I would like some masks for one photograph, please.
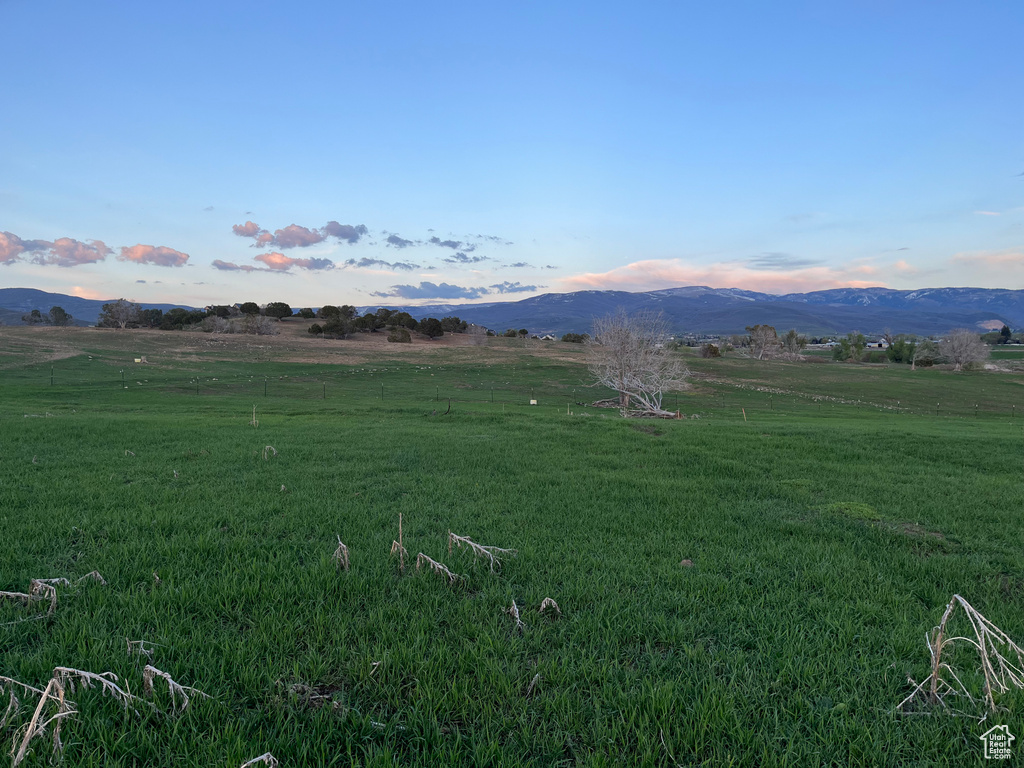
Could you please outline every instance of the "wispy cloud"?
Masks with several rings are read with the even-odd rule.
[[[517,281],[515,282],[505,281],[501,283],[489,286],[492,292],[502,294],[529,292],[535,292],[539,289],[545,286],[528,285],[524,285]]]
[[[819,265],[824,262],[819,259],[811,259],[798,257],[787,253],[777,252],[766,252],[750,258],[745,262],[750,268],[758,270],[771,270],[796,269]]]
[[[254,265],[242,265],[232,262],[223,261],[218,259],[212,262],[213,268],[223,271],[237,271],[249,273],[256,272],[269,272],[274,271],[267,268],[252,266]]]
[[[980,210],[978,210],[973,212],[977,215],[990,216],[999,216],[1002,214],[999,212]]]
[[[400,285],[392,286],[390,290],[382,292],[375,292],[371,295],[383,298],[420,299],[474,299],[490,293],[487,288],[465,287],[443,282],[439,284],[431,282],[422,282],[417,285]]]
[[[121,247],[118,259],[135,263],[171,267],[180,267],[187,263],[190,257],[188,254],[167,247],[139,244],[129,247]]]
[[[408,262],[390,262],[383,260],[372,258],[362,258],[358,260],[353,258],[345,261],[343,266],[352,268],[371,269],[377,267],[381,267],[387,269],[395,269],[409,271],[416,270],[421,268],[419,264]]]
[[[455,264],[474,264],[489,260],[489,257],[483,256],[469,256],[463,252],[456,252],[453,256],[443,259],[443,262]]]
[[[770,293],[781,294],[844,287],[868,287],[886,285],[883,281],[869,278],[881,273],[877,266],[866,263],[851,264],[839,267],[817,266],[775,271],[753,268],[746,264],[733,262],[704,265],[692,264],[681,259],[639,261],[601,273],[586,273],[567,277],[560,281],[559,290],[569,291],[589,289],[652,290],[674,286],[703,285],[715,288],[742,288]]]
[[[276,271],[288,271],[294,267],[302,269],[315,271],[332,269],[336,266],[330,259],[320,258],[313,258],[305,259],[288,257],[278,251],[257,255],[253,260],[263,263],[270,269]]]

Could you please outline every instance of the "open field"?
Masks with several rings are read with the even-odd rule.
[[[181,714],[131,713],[95,689],[74,693],[79,714],[63,726],[67,766],[233,766],[270,750],[283,765],[982,765],[980,734],[997,723],[1024,739],[1024,693],[1008,692],[986,722],[940,714],[899,715],[893,709],[929,671],[924,637],[957,592],[1020,643],[1024,636],[1024,377],[1019,373],[953,373],[903,367],[690,359],[695,387],[665,400],[694,419],[628,422],[579,404],[605,395],[590,388],[578,346],[443,338],[440,343],[324,342],[293,332],[270,338],[173,333],[1,328],[0,333],[0,590],[24,591],[32,578],[78,578],[97,569],[107,581],[60,588],[58,608],[0,601],[0,674],[42,688],[57,665],[115,673],[137,693],[146,661],[206,694]],[[463,578],[455,584],[388,557],[401,514],[406,549],[442,561]],[[445,543],[448,531],[519,552],[497,571]],[[350,550],[351,571],[340,571],[332,558],[339,534]],[[23,765],[48,764],[51,746],[42,738]],[[126,640],[152,643],[152,660],[127,653]],[[558,601],[561,619],[537,613],[546,596]],[[520,633],[505,610],[515,600],[526,628]],[[953,662],[971,674],[977,662],[958,651]],[[0,727],[5,749],[16,734]],[[165,688],[155,702],[168,710]]]

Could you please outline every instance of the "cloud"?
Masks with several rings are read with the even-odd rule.
[[[413,241],[402,238],[395,234],[391,234],[386,239],[386,243],[390,246],[398,248],[404,248],[415,244]]]
[[[474,299],[489,293],[488,289],[484,288],[464,287],[443,282],[439,284],[428,282],[421,282],[418,286],[408,285],[400,285],[392,286],[390,290],[385,292],[376,292],[371,295],[383,298],[421,299]]]
[[[232,226],[232,230],[235,235],[248,238],[254,238],[264,231],[258,225],[251,221],[246,221],[245,224],[239,225],[237,224]]]
[[[839,267],[819,266],[780,270],[776,272],[752,268],[744,263],[728,262],[706,265],[691,264],[682,259],[638,261],[603,273],[585,273],[561,279],[558,287],[560,291],[617,289],[631,291],[656,290],[674,286],[701,285],[717,288],[741,288],[769,293],[782,294],[845,287],[871,287],[885,284],[877,280],[867,281],[862,278],[879,273],[878,267],[868,264],[853,264]]]
[[[212,262],[212,266],[216,269],[224,271],[239,271],[248,273],[257,272],[269,272],[274,271],[269,269],[250,265],[241,265],[231,262],[227,262],[219,259]]]
[[[344,267],[362,268],[364,269],[376,267],[383,267],[389,269],[396,269],[410,271],[420,269],[420,265],[409,262],[390,262],[373,258],[362,258],[358,260],[354,259],[349,259],[344,262]]]
[[[469,264],[475,264],[484,261],[489,260],[489,258],[484,256],[477,256],[471,257],[463,252],[458,252],[451,257],[443,259],[446,263]]]
[[[552,270],[558,269],[558,267],[554,265],[547,265],[543,268],[545,269]]]
[[[504,282],[490,286],[493,292],[501,294],[528,292],[533,292],[538,290],[538,286],[534,285],[522,285],[519,281],[514,282],[504,281]]]
[[[77,297],[94,300],[99,300],[109,298],[109,295],[105,295],[93,289],[87,288],[80,286],[73,286],[70,290],[70,294]]]
[[[287,271],[294,267],[313,271],[334,269],[335,265],[330,259],[318,258],[305,259],[288,257],[278,252],[271,252],[257,256],[253,259],[263,263],[271,270],[280,272]]]
[[[274,232],[273,238],[265,243],[279,248],[286,249],[298,247],[306,247],[317,244],[326,239],[326,235],[319,230],[306,228],[295,224],[291,224],[283,229],[279,229]]]
[[[19,260],[22,253],[31,250],[36,250],[18,236],[12,233],[6,232],[0,232],[0,263],[9,265]],[[43,243],[43,241],[28,241],[31,243]],[[49,242],[44,245],[48,246]]]
[[[33,246],[24,250],[35,254],[28,260],[41,265],[55,265],[61,267],[72,267],[102,261],[114,251],[101,241],[95,240],[84,242],[71,238],[63,237],[55,240],[51,243],[46,241],[30,241]]]
[[[190,255],[167,247],[139,244],[129,247],[121,247],[118,259],[122,261],[127,261],[142,264],[150,264],[168,267],[182,267],[189,259]]]
[[[498,236],[478,234],[474,236],[478,239],[487,241],[492,243],[504,245],[513,245],[514,243]]]
[[[1004,275],[1009,271],[1020,272],[1024,266],[1024,249],[1009,249],[997,251],[983,251],[961,252],[954,255],[950,260],[951,265],[969,267],[972,272],[991,272]]]
[[[532,268],[532,265],[526,262],[516,262],[514,263],[501,265],[504,267],[509,268]]]
[[[1000,216],[1002,213],[982,210],[978,210],[973,212],[977,215],[990,216]]]
[[[465,244],[461,241],[447,240],[442,240],[435,236],[430,238],[428,242],[433,245],[441,247],[449,248],[453,250],[462,250],[470,253],[476,249],[476,245],[472,244]]]
[[[210,205],[212,206],[208,206],[203,209],[204,211],[209,212],[214,210],[214,206]]]
[[[247,221],[243,224],[232,225],[232,230],[236,236],[254,239],[253,248],[272,247],[282,249],[289,249],[299,247],[307,247],[320,243],[330,237],[353,244],[359,241],[369,231],[365,225],[344,225],[332,220],[319,229],[313,229],[293,224],[270,233],[252,221]]]
[[[137,279],[135,282],[138,284],[145,284],[147,281],[143,279]]]
[[[359,241],[361,237],[368,234],[368,228],[364,225],[344,225],[340,224],[336,221],[330,221],[321,229],[325,236],[332,237],[346,241],[351,245]]]
[[[750,258],[745,262],[750,268],[760,270],[777,270],[796,269],[813,266],[823,263],[821,260],[796,257],[790,254],[779,252],[767,252]]]

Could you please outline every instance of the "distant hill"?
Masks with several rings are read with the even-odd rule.
[[[29,288],[0,288],[0,324],[21,324],[21,316],[37,309],[45,315],[53,306],[59,306],[74,317],[73,324],[81,326],[95,325],[103,305],[117,300],[117,297],[108,299],[98,300],[87,299],[58,293],[51,293]],[[139,302],[144,309],[157,308],[165,311],[176,307],[193,308],[183,304],[154,304]]]
[[[482,304],[445,304],[401,308],[417,317],[453,315],[496,330],[525,327],[534,333],[586,332],[594,318],[622,308],[629,312],[658,309],[666,314],[678,331],[715,334],[743,333],[746,326],[765,322],[779,329],[797,328],[800,332],[815,335],[845,333],[854,330],[873,335],[890,328],[895,333],[939,334],[960,326],[982,331],[994,324],[1006,324],[1015,329],[1024,326],[1024,290],[965,288],[948,288],[901,291],[881,288],[828,290],[801,294],[773,295],[738,289],[714,289],[702,286],[690,286],[647,292],[585,291],[563,294],[545,294],[520,301]]]
[[[361,312],[384,306],[404,310],[417,317],[453,315],[500,332],[510,328],[524,328],[539,334],[589,331],[594,318],[623,308],[627,311],[656,310],[666,313],[676,331],[713,334],[743,333],[746,326],[765,323],[782,330],[792,328],[809,335],[843,334],[855,329],[871,336],[888,329],[895,333],[939,334],[960,326],[980,331],[1006,324],[1015,330],[1024,327],[1024,290],[969,288],[942,288],[901,291],[882,288],[851,288],[779,295],[736,289],[714,289],[702,286],[688,286],[648,292],[584,291],[562,294],[545,294],[518,301],[466,304],[451,303],[421,306],[375,305],[360,307]],[[116,299],[93,300],[23,288],[0,288],[0,323],[20,323],[20,316],[36,308],[45,313],[51,306],[60,306],[73,315],[79,324],[95,324],[103,304]],[[188,305],[143,303],[144,308],[169,309]]]

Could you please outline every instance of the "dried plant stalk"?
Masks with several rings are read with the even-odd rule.
[[[507,549],[491,546],[484,546],[472,541],[469,537],[459,536],[449,531],[448,534],[448,550],[451,555],[453,544],[458,547],[468,546],[476,557],[487,559],[489,562],[491,572],[494,572],[496,564],[500,570],[501,562],[498,555],[514,557],[517,555],[517,550],[511,549]]]
[[[502,609],[512,617],[515,623],[515,628],[517,632],[522,633],[525,628],[525,624],[521,621],[520,612],[514,599],[510,608]]]
[[[449,584],[453,584],[461,579],[461,577],[453,573],[443,564],[433,559],[421,552],[417,555],[416,567],[418,571],[424,564],[431,568],[436,574],[444,576],[448,579]]]
[[[256,407],[254,404],[252,411],[252,418],[250,422],[249,421],[250,426],[255,427],[253,428],[258,428],[259,422],[256,417]]]
[[[31,583],[30,593],[35,596],[39,596],[50,601],[50,605],[47,614],[52,616],[57,606],[57,595],[56,588],[51,584],[44,581],[33,579]]]
[[[333,556],[338,569],[349,570],[349,552],[348,548],[341,540],[339,534],[337,537],[338,546]]]
[[[248,768],[262,762],[269,768],[277,768],[279,761],[269,752],[267,752],[242,764],[239,768]]]
[[[393,541],[391,546],[390,555],[398,554],[400,562],[400,570],[404,575],[404,560],[408,555],[408,551],[397,541]]]
[[[188,707],[190,703],[189,693],[207,698],[211,698],[208,695],[192,687],[180,685],[167,673],[147,664],[143,672],[143,694],[149,696],[153,695],[153,682],[156,677],[161,677],[167,682],[172,702],[172,706],[181,711]],[[182,700],[181,706],[177,706],[177,699],[179,695]]]
[[[126,638],[128,656],[135,655],[145,656],[151,660],[155,649],[155,645],[144,640],[131,641]],[[147,644],[154,647],[147,648]]]
[[[531,694],[540,680],[541,680],[541,674],[537,673],[533,678],[526,691],[524,697],[528,698]]]
[[[1007,692],[1013,687],[1024,689],[1024,650],[1016,644],[1001,630],[976,610],[960,595],[954,594],[946,608],[939,625],[926,634],[926,641],[931,657],[931,672],[896,708],[901,711],[914,700],[923,698],[925,703],[951,709],[944,700],[948,697],[961,696],[973,705],[980,704],[947,661],[943,661],[943,650],[960,640],[978,650],[983,692],[983,703],[989,712],[996,713],[995,694]],[[948,622],[959,605],[971,626],[973,637],[961,636],[948,636]]]
[[[76,580],[76,584],[88,580],[93,580],[99,582],[102,586],[106,586],[107,582],[97,570],[93,570],[80,578]]]
[[[13,759],[12,768],[16,768],[24,760],[28,753],[30,743],[34,737],[44,735],[46,730],[51,724],[55,724],[53,740],[55,754],[59,754],[62,750],[63,746],[60,740],[60,724],[63,719],[76,713],[70,706],[65,696],[63,681],[55,675],[49,682],[42,694],[31,719],[26,728],[17,752],[12,748]],[[47,719],[43,714],[47,704],[51,699],[57,703],[57,712]]]
[[[136,455],[135,453],[129,450],[125,450],[125,456],[130,456],[135,457]]]
[[[538,613],[543,614],[546,609],[551,608],[558,617],[561,617],[562,613],[556,601],[549,597],[543,598],[543,600],[539,608]]]
[[[276,456],[278,453],[276,449],[272,446],[266,445],[263,451],[263,459],[268,460],[272,456]]]

